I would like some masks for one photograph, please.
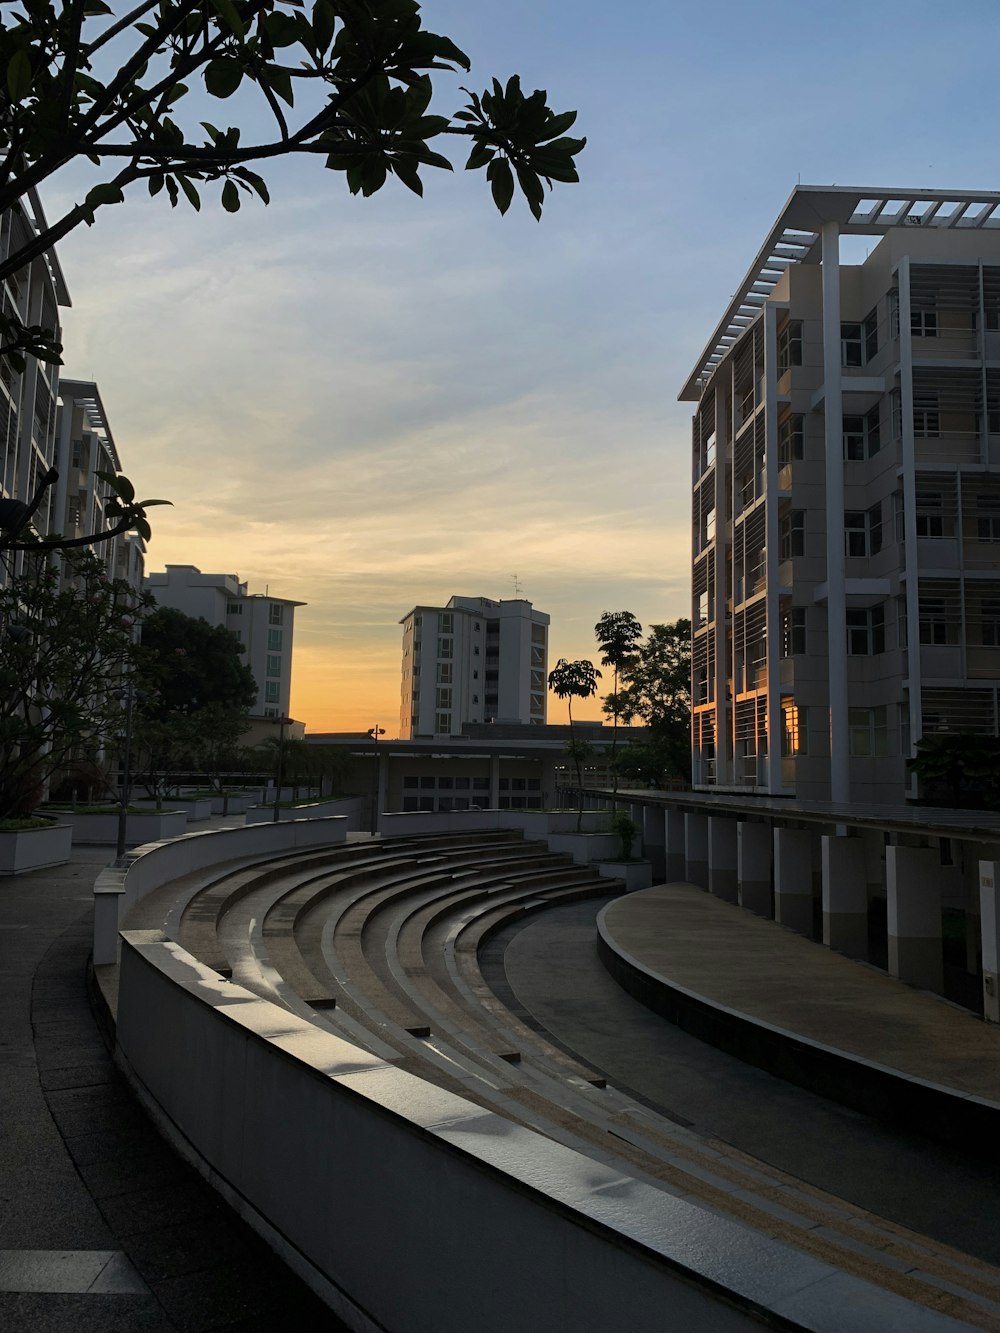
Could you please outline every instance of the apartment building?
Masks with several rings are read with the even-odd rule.
[[[466,723],[517,723],[538,726],[546,725],[549,615],[534,609],[528,600],[517,598],[496,601],[485,597],[453,596],[444,607],[415,606],[403,619],[400,737],[460,736]]]
[[[55,463],[59,476],[52,499],[51,520],[53,529],[71,538],[102,531],[114,523],[105,517],[105,508],[113,493],[108,483],[97,476],[99,472],[119,474],[122,468],[98,386],[94,382],[60,378],[58,386],[59,403],[56,420]],[[138,534],[129,532],[93,547],[95,554],[105,561],[109,577],[126,579],[137,591],[142,588],[146,544]]]
[[[168,565],[164,572],[155,572],[146,577],[143,584],[160,606],[171,607],[193,618],[204,618],[210,625],[228,628],[238,636],[257,684],[258,694],[252,715],[267,718],[289,717],[295,609],[306,603],[264,594],[249,594],[247,582],[240,582],[236,574],[204,574],[194,565]]]
[[[793,191],[679,396],[697,404],[693,421],[692,626],[693,773],[696,786],[843,801],[900,801],[913,787],[904,762],[921,736],[969,731],[997,735],[1000,679],[1000,194],[800,186]]]

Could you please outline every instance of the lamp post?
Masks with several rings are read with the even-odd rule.
[[[280,817],[280,803],[283,763],[283,757],[285,728],[292,720],[283,715],[279,720],[279,737],[276,780],[272,822],[278,822]]]
[[[127,818],[130,784],[130,764],[135,694],[134,681],[130,675],[126,693],[126,713],[124,743],[122,759],[122,775],[118,817],[116,854],[119,863],[124,856],[126,844]]]
[[[385,735],[385,729],[377,725],[369,729],[367,734],[373,739],[373,752],[374,756],[373,769],[373,785],[371,823],[371,835],[377,835],[378,831],[379,760],[378,742],[380,736]]]

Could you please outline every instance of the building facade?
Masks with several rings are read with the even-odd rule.
[[[679,397],[697,404],[693,423],[692,628],[693,773],[696,786],[844,801],[901,800],[912,787],[905,763],[921,736],[969,731],[997,735],[1000,680],[1000,195],[799,187],[793,192]],[[855,242],[843,238],[870,237],[866,256],[845,254]]]
[[[167,565],[164,572],[154,572],[145,579],[144,586],[154,597],[158,605],[173,608],[191,617],[204,619],[213,626],[226,628],[235,633],[243,648],[246,663],[253,672],[259,694],[251,715],[275,719],[289,717],[295,609],[305,603],[263,594],[249,594],[247,582],[240,582],[236,574],[204,574],[194,565]]]
[[[519,598],[496,601],[488,598],[455,596],[444,607],[416,606],[399,622],[403,625],[400,737],[460,736],[465,723],[516,723],[538,726],[546,724],[549,615],[535,610],[530,602]]]

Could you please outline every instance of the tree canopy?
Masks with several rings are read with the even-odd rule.
[[[255,703],[257,688],[253,673],[243,660],[242,647],[236,635],[224,628],[213,626],[203,619],[190,617],[173,608],[160,607],[146,617],[142,626],[140,649],[140,674],[142,686],[150,696],[155,694],[157,711],[190,715],[212,707],[243,714]]]
[[[689,778],[690,774],[690,645],[691,623],[686,618],[671,623],[651,625],[645,641],[639,643],[621,671],[622,688],[604,701],[604,711],[609,716],[626,719],[639,718],[649,731],[644,739],[630,744],[618,757],[617,767],[622,774],[656,782],[665,777]]]

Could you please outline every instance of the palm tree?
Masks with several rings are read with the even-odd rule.
[[[602,654],[601,665],[614,667],[614,681],[613,692],[605,700],[605,711],[609,711],[613,721],[613,733],[611,762],[613,787],[612,812],[616,807],[618,776],[615,764],[617,743],[617,728],[620,715],[626,715],[626,699],[619,691],[619,670],[627,666],[635,657],[642,634],[642,625],[630,611],[604,612],[595,627],[595,635]]]
[[[569,752],[577,771],[579,799],[577,833],[582,829],[583,791],[582,764],[584,753],[574,734],[571,702],[573,697],[584,699],[595,696],[597,689],[597,681],[603,674],[588,660],[569,661],[562,657],[549,674],[548,681],[549,688],[561,699],[567,699],[570,730]]]

